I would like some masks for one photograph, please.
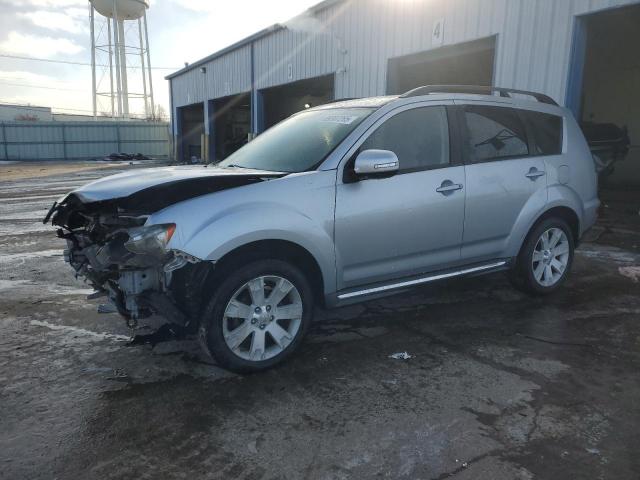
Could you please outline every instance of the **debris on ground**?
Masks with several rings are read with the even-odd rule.
[[[154,347],[159,343],[177,340],[184,338],[185,332],[185,328],[172,323],[170,324],[164,324],[157,330],[150,334],[137,334],[130,340],[129,345],[133,346],[138,345],[148,344]]]
[[[247,447],[250,453],[255,454],[259,453],[258,452],[257,447],[257,442],[256,440],[252,440],[252,441],[248,443]]]
[[[97,312],[101,314],[116,313],[117,313],[117,309],[114,305],[110,304],[99,304],[97,308]]]
[[[117,368],[113,370],[113,374],[110,376],[106,377],[107,380],[121,380],[128,379],[129,377],[125,370],[124,370],[120,368]]]
[[[405,351],[406,352],[401,352],[395,353],[389,356],[389,358],[395,359],[398,360],[407,360],[413,357]]]
[[[132,153],[124,153],[112,153],[109,155],[104,157],[104,160],[111,161],[121,161],[142,160],[151,160],[151,157],[149,157],[140,153],[130,154]]]

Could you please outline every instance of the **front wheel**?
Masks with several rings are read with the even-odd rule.
[[[289,357],[299,345],[311,322],[314,306],[313,295],[308,280],[298,268],[282,260],[258,260],[237,269],[221,281],[205,313],[201,327],[201,335],[210,354],[225,368],[240,373],[254,372],[267,369]]]
[[[564,283],[571,267],[574,254],[574,240],[570,228],[564,220],[557,218],[548,218],[536,225],[527,237],[519,255],[514,268],[510,273],[510,279],[517,288],[526,292],[541,295],[552,293]]]

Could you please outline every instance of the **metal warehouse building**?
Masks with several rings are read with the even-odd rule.
[[[543,92],[572,109],[578,119],[627,125],[632,142],[640,138],[640,3],[636,0],[326,0],[285,24],[272,26],[168,76],[176,158],[184,160],[194,157],[221,161],[250,138],[298,110],[339,99],[401,93],[417,86],[431,84],[464,84],[491,85]]]

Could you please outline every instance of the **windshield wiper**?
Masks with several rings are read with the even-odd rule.
[[[488,145],[491,145],[498,151],[502,150],[506,145],[505,142],[512,139],[518,137],[515,133],[505,128],[497,133],[493,136],[485,140],[475,144],[474,146],[477,147]]]

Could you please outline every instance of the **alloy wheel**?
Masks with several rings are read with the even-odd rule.
[[[283,277],[275,275],[266,275],[252,279],[241,286],[232,296],[225,309],[223,319],[223,334],[226,345],[234,354],[243,359],[253,361],[264,361],[276,356],[285,350],[294,339],[301,327],[303,311],[303,305],[300,293],[293,283]]]
[[[562,229],[554,227],[542,233],[534,249],[532,259],[533,275],[535,279],[541,286],[550,287],[556,284],[562,277],[568,266],[570,255],[570,244],[566,234]]]

